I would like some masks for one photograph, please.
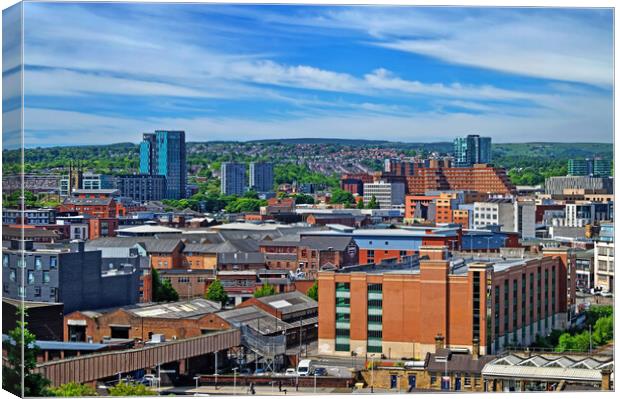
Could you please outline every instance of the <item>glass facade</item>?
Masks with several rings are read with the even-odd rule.
[[[367,331],[367,352],[372,353],[382,353],[382,284],[368,284],[367,300],[368,306]]]
[[[335,351],[350,351],[350,283],[336,283],[336,309],[335,316],[336,320],[335,343]]]

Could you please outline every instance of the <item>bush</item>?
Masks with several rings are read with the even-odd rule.
[[[75,382],[68,382],[70,383],[63,384],[55,388],[51,388],[50,391],[53,396],[60,397],[78,397],[93,396],[97,396],[96,390],[92,387],[84,384],[80,384]]]
[[[155,396],[158,394],[156,392],[148,388],[144,385],[140,384],[134,384],[122,382],[113,387],[109,388],[109,394],[112,396]]]

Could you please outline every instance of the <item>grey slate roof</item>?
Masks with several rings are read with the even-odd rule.
[[[347,236],[343,236],[339,237],[335,236],[303,236],[300,242],[300,246],[307,246],[313,249],[322,250],[326,250],[330,249],[337,251],[344,251],[351,242],[352,238]]]
[[[447,368],[449,372],[455,372],[480,374],[484,366],[496,358],[495,356],[487,355],[480,356],[475,361],[470,353],[457,353],[445,348],[433,353],[428,353],[426,359],[426,367],[429,372],[444,372],[446,365],[441,359],[447,357],[448,361],[448,366]]]
[[[247,326],[265,335],[290,329],[294,327],[290,324],[278,319],[270,314],[255,306],[248,306],[230,310],[218,312],[217,315],[231,324],[236,327]]]

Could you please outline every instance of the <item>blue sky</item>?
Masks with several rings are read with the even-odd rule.
[[[613,79],[612,11],[601,9],[558,9],[270,6],[183,4],[25,3],[25,138],[27,146],[108,143],[140,140],[141,132],[157,129],[184,129],[190,141],[239,140],[297,137],[340,137],[422,142],[451,140],[454,136],[475,133],[491,136],[497,142],[548,141],[612,141]]]

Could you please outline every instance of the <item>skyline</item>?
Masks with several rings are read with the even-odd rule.
[[[188,142],[243,141],[296,138],[349,138],[409,142],[443,142],[468,134],[490,135],[495,143],[522,142],[612,142],[613,62],[611,9],[506,8],[375,6],[218,6],[202,4],[74,4],[26,3],[24,7],[25,39],[25,140],[28,146],[52,146],[61,141],[78,145],[128,142],[127,137],[155,129],[185,129]]]

